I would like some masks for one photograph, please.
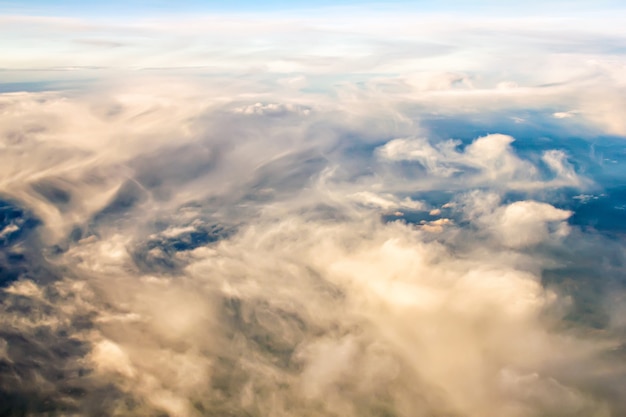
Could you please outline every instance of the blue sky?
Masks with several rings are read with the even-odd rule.
[[[209,0],[187,0],[174,2],[162,0],[132,0],[128,1],[118,0],[94,2],[86,2],[78,0],[53,1],[49,0],[34,0],[22,1],[6,0],[0,2],[0,14],[21,14],[55,16],[114,16],[122,14],[135,15],[158,15],[166,13],[201,13],[222,12],[249,13],[288,11],[304,11],[314,9],[334,7],[386,8],[428,12],[498,14],[531,14],[542,13],[559,14],[580,11],[595,11],[604,9],[623,8],[623,2],[616,0],[576,0],[572,1],[556,0],[543,1],[531,0],[522,3],[491,0],[479,0],[475,1],[457,0],[434,1],[428,0],[399,0],[382,2],[374,0],[342,0],[296,1],[272,0],[261,2],[250,0],[223,1]]]

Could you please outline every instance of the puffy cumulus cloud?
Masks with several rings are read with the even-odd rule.
[[[454,182],[445,186],[470,187],[486,186],[511,190],[516,189],[551,188],[569,186],[581,186],[585,182],[575,172],[562,151],[556,150],[545,151],[542,158],[549,169],[552,178],[548,179],[540,171],[536,165],[519,157],[511,146],[515,139],[511,136],[499,134],[491,134],[476,139],[464,148],[459,140],[449,140],[433,143],[425,138],[405,138],[393,139],[377,149],[378,156],[383,160],[393,162],[416,163],[423,171],[428,180],[421,183],[433,182],[433,188],[439,188],[443,182]]]
[[[479,192],[475,192],[465,197],[466,213],[471,221],[481,225],[484,230],[496,238],[503,245],[514,248],[522,248],[565,237],[570,229],[566,221],[573,213],[569,211],[556,208],[549,204],[530,200],[511,203],[503,206],[499,204],[499,197],[493,194],[489,195]]]

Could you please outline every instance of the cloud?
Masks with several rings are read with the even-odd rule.
[[[44,328],[56,329],[49,337],[61,346],[76,342],[81,348],[55,366],[79,370],[74,383],[89,394],[60,394],[64,388],[45,372],[36,377],[45,380],[56,405],[70,403],[75,410],[87,410],[105,398],[112,408],[135,414],[161,412],[184,417],[231,410],[277,415],[297,410],[315,415],[357,415],[387,411],[400,415],[443,413],[513,417],[566,410],[568,415],[586,415],[622,409],[621,403],[603,391],[608,375],[591,373],[604,360],[601,355],[617,343],[551,327],[562,319],[558,292],[542,287],[541,270],[552,265],[549,259],[527,258],[537,245],[559,246],[568,237],[570,212],[529,198],[502,203],[502,192],[582,186],[578,175],[561,150],[538,152],[533,159],[522,159],[513,148],[513,137],[500,134],[482,136],[465,145],[453,140],[393,139],[372,147],[365,134],[361,156],[342,149],[342,133],[311,143],[319,129],[336,132],[353,128],[318,113],[280,112],[286,123],[275,126],[272,112],[232,112],[208,111],[192,103],[175,111],[157,98],[133,100],[113,96],[114,113],[92,106],[79,121],[76,112],[93,99],[25,95],[9,97],[8,108],[41,127],[4,142],[16,158],[4,168],[5,191],[40,214],[44,246],[58,245],[52,262],[66,272],[50,284],[20,278],[3,290],[5,313],[20,300],[28,309],[4,318],[33,345]],[[393,185],[389,164],[406,164],[424,174],[425,189],[454,188],[457,203],[437,204],[406,195]],[[6,358],[17,370],[31,366],[12,349],[14,336],[7,336]],[[53,159],[21,151],[37,146],[49,148]],[[380,215],[398,211],[406,221],[381,222]],[[97,132],[90,143],[71,139],[80,132]],[[31,379],[9,392],[38,391]],[[351,157],[371,166],[368,174],[349,162]],[[590,391],[583,375],[602,380]],[[428,220],[411,223],[412,213],[422,213]],[[465,194],[465,186],[491,189]],[[115,141],[116,132],[126,132],[127,141]],[[578,378],[567,373],[570,366],[579,367]],[[540,163],[549,167],[550,176],[541,175]],[[403,190],[419,182],[406,178]],[[63,228],[53,219],[66,219]]]
[[[425,210],[425,204],[419,201],[415,201],[407,197],[406,199],[400,200],[390,194],[384,195],[377,195],[373,193],[365,191],[361,191],[350,196],[355,201],[366,206],[383,209],[387,211],[403,209],[414,210]]]
[[[285,105],[272,103],[268,104],[256,103],[251,106],[245,106],[241,108],[237,108],[233,110],[236,113],[240,113],[248,115],[275,116],[280,116],[289,113],[295,113],[304,115],[308,115],[310,113],[310,109],[306,108],[301,108],[297,106],[288,104]]]
[[[195,416],[208,415],[410,416],[527,417],[540,415],[605,417],[624,414],[623,320],[619,320],[625,261],[623,241],[576,223],[581,196],[602,195],[610,172],[588,155],[589,144],[571,132],[598,138],[621,131],[611,104],[623,88],[615,61],[602,66],[573,65],[592,52],[574,53],[607,34],[619,39],[622,32],[590,23],[601,34],[581,39],[575,23],[551,21],[558,36],[548,42],[527,20],[451,19],[457,26],[396,15],[394,20],[321,20],[315,17],[274,21],[237,17],[222,21],[218,17],[94,26],[74,21],[3,18],[15,26],[42,27],[81,52],[86,65],[107,61],[110,70],[78,90],[0,94],[0,415],[33,415],[44,413]],[[12,46],[9,76],[17,77],[22,64],[34,69],[79,63],[65,55],[17,54]],[[76,42],[76,38],[118,40],[124,49]],[[415,44],[390,33],[391,23],[406,37],[421,35],[424,42]],[[591,106],[611,87],[605,108]],[[476,39],[488,39],[486,50],[473,46]],[[127,68],[162,67],[149,72]]]
[[[574,114],[571,112],[555,112],[554,114],[553,112],[553,117],[557,118],[558,119],[564,119],[574,117]]]
[[[550,181],[543,180],[537,167],[533,164],[518,157],[511,145],[515,139],[511,136],[499,134],[492,134],[477,138],[462,149],[460,141],[450,140],[439,142],[435,145],[422,138],[402,138],[389,141],[376,151],[383,160],[394,162],[417,162],[424,171],[428,181],[448,181],[454,177],[457,187],[467,186],[472,187],[484,185],[509,189],[526,189],[550,187],[579,186],[584,183],[573,170],[564,153],[558,150],[546,151],[542,158],[554,176]]]
[[[468,206],[467,212],[471,221],[479,223],[501,243],[505,246],[515,248],[521,248],[545,242],[550,239],[557,239],[565,237],[569,231],[569,227],[565,221],[574,213],[570,211],[558,209],[548,204],[529,200],[516,202],[503,206],[498,205],[498,196],[475,193],[468,196],[466,202]]]

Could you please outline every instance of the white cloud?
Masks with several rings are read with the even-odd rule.
[[[559,119],[564,119],[571,118],[575,115],[571,112],[555,112],[554,114],[553,112],[553,117]]]
[[[522,247],[539,243],[545,240],[549,235],[550,231],[548,225],[556,223],[556,229],[553,233],[558,236],[565,236],[568,231],[568,226],[563,222],[572,215],[572,212],[555,208],[548,204],[529,201],[513,203],[500,210],[497,214],[496,224],[494,225],[498,237],[505,245],[513,247]]]
[[[424,202],[413,200],[407,197],[403,199],[398,198],[390,194],[383,194],[381,195],[366,191],[361,191],[350,195],[350,198],[356,202],[363,205],[374,208],[379,208],[386,211],[395,211],[400,209],[417,210],[425,210],[425,206]]]
[[[119,374],[127,378],[131,378],[134,376],[135,372],[128,357],[118,345],[108,340],[104,340],[97,343],[93,348],[91,355],[91,359],[94,363],[98,371],[106,373],[110,372]]]
[[[450,140],[440,142],[435,145],[423,138],[405,138],[391,140],[377,150],[378,155],[384,160],[393,161],[416,161],[427,170],[427,176],[423,184],[435,182],[431,187],[441,187],[441,181],[448,181],[447,187],[455,185],[460,188],[461,186],[472,187],[481,186],[501,187],[505,189],[528,189],[583,185],[584,181],[580,179],[562,151],[555,150],[544,152],[543,159],[555,176],[550,180],[543,180],[535,165],[517,156],[511,144],[515,141],[513,137],[501,134],[492,134],[476,139],[462,150],[460,141]]]
[[[0,232],[0,238],[4,238],[9,235],[21,229],[14,223],[11,223],[3,228]]]
[[[530,200],[513,202],[505,205],[501,205],[499,196],[495,194],[487,194],[479,192],[475,192],[466,196],[464,202],[464,210],[469,219],[482,227],[485,231],[493,236],[504,246],[514,248],[522,248],[535,245],[555,239],[559,240],[566,236],[570,230],[566,220],[573,214],[571,211],[559,209],[549,204]]]
[[[311,109],[291,104],[284,104],[270,103],[266,104],[258,103],[233,109],[234,113],[240,113],[248,115],[271,116],[281,116],[289,113],[293,113],[304,116],[309,115]]]

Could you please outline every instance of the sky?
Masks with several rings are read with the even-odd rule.
[[[9,13],[22,13],[42,15],[102,16],[102,13],[109,16],[119,16],[123,13],[136,16],[149,14],[168,13],[180,14],[189,13],[208,13],[220,11],[236,12],[271,12],[307,10],[309,11],[335,7],[378,8],[398,9],[421,12],[438,11],[446,13],[465,13],[472,12],[505,14],[523,12],[531,14],[537,12],[549,12],[561,15],[582,10],[591,11],[618,9],[624,6],[619,0],[600,0],[593,2],[586,0],[563,1],[555,0],[542,1],[532,0],[521,4],[491,0],[468,1],[464,0],[448,0],[435,2],[426,0],[398,0],[389,2],[354,0],[324,0],[316,2],[275,0],[260,3],[248,0],[240,0],[225,2],[210,0],[186,0],[174,3],[169,1],[138,0],[85,3],[77,0],[50,1],[46,0],[30,0],[26,2],[3,0],[0,4]]]
[[[0,2],[0,264],[0,416],[291,416],[618,417],[626,414],[626,185],[626,50],[625,7],[618,2],[411,2],[379,3],[229,2],[5,2]]]

